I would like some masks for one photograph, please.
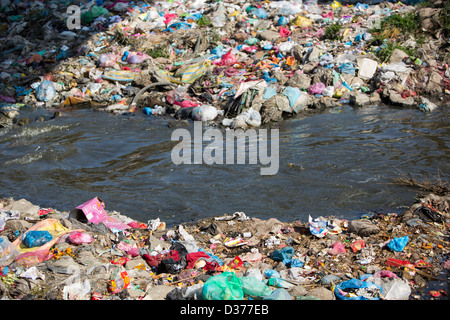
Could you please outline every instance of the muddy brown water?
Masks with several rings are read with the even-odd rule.
[[[301,220],[306,222],[309,214],[313,217],[332,215],[353,220],[368,212],[400,212],[410,205],[417,193],[417,189],[392,184],[393,178],[408,175],[418,179],[432,179],[439,175],[444,179],[448,179],[450,171],[449,153],[450,137],[448,110],[442,108],[429,115],[418,110],[376,106],[356,108],[344,105],[322,113],[283,121],[279,127],[279,169],[277,175],[265,176],[260,175],[261,164],[174,164],[171,158],[171,151],[178,142],[170,141],[174,129],[167,126],[169,118],[141,114],[117,115],[85,109],[67,112],[56,119],[0,130],[0,197],[26,198],[33,203],[62,210],[68,210],[96,196],[105,201],[107,210],[115,210],[143,222],[158,218],[170,225],[241,211],[248,216],[265,219],[275,217],[283,221]],[[33,119],[40,114],[48,115],[45,110],[24,110],[20,113]]]

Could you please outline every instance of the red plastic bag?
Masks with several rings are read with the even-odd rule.
[[[356,252],[360,250],[365,247],[365,244],[363,240],[361,239],[359,240],[358,240],[352,243],[351,247],[354,253],[355,252]]]

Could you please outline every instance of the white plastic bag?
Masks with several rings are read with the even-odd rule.
[[[16,246],[9,241],[6,237],[2,236],[1,238],[0,236],[0,266],[6,266],[13,262],[20,254],[20,252]]]
[[[75,282],[71,284],[64,287],[63,292],[63,299],[66,300],[87,300],[87,299],[86,295],[90,292],[91,288],[90,282],[87,278],[83,282],[79,281],[80,282]]]
[[[386,300],[408,300],[411,293],[411,289],[407,281],[404,280],[399,278],[395,278],[389,283],[390,287],[383,287],[383,291],[385,295],[384,298]]]

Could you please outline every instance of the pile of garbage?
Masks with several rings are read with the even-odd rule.
[[[424,296],[420,294],[429,282],[444,277],[445,282],[450,267],[449,252],[449,232],[450,196],[428,194],[401,214],[391,213],[367,213],[354,220],[340,219],[332,216],[310,217],[308,221],[282,222],[275,218],[265,220],[249,217],[243,212],[216,216],[195,222],[185,223],[169,228],[158,217],[143,223],[114,211],[107,211],[104,202],[96,197],[69,211],[60,211],[35,205],[24,199],[16,200],[12,198],[0,199],[0,299],[5,300],[267,300],[382,300],[446,299],[448,289],[429,290]]]
[[[370,5],[354,1],[331,1],[324,3],[309,0],[261,1],[226,0],[222,1],[192,0],[157,1],[22,1],[0,0],[0,52],[0,127],[26,124],[31,120],[21,118],[21,110],[26,107],[45,108],[52,112],[74,108],[88,107],[120,114],[140,111],[148,115],[167,115],[175,118],[211,121],[234,128],[256,127],[300,114],[346,104],[357,107],[385,103],[389,105],[420,109],[429,112],[448,102],[450,72],[449,68],[448,25],[444,25],[442,17],[448,10],[446,1],[436,1],[429,7],[414,3],[421,1],[388,1]],[[418,28],[414,33],[410,25]]]

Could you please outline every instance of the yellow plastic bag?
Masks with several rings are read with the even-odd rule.
[[[335,91],[333,95],[334,98],[339,98],[347,91],[348,91],[350,90],[343,86],[335,90]]]
[[[311,27],[312,25],[312,21],[309,19],[303,16],[300,15],[296,17],[295,24],[296,25],[299,27],[304,28]]]
[[[331,5],[332,8],[335,9],[342,7],[341,3],[337,1],[333,1],[333,3]]]

